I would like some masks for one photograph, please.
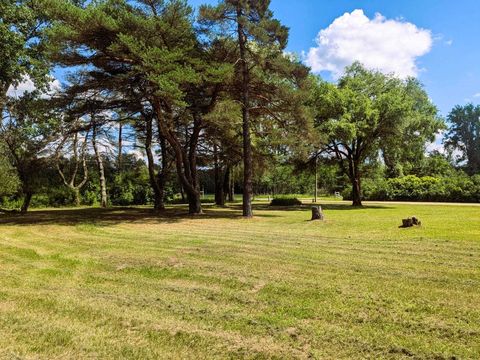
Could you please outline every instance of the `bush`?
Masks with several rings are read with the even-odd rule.
[[[448,177],[433,177],[429,176],[419,177],[412,175],[384,180],[379,180],[375,181],[367,179],[362,183],[362,196],[363,200],[388,201],[424,201],[447,202],[480,202],[480,175],[470,177],[460,172]],[[346,200],[351,199],[351,191],[348,187],[343,194]]]
[[[277,197],[273,198],[270,204],[272,206],[295,206],[302,205],[302,203],[298,198],[285,196],[280,196],[282,197]]]

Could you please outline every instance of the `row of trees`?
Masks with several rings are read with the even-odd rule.
[[[196,14],[183,0],[106,0],[91,2],[72,0],[5,0],[0,6],[0,37],[3,57],[0,61],[0,104],[2,111],[0,134],[0,178],[8,177],[10,181],[2,181],[0,195],[23,195],[22,211],[26,211],[35,192],[50,186],[52,177],[59,179],[79,204],[93,172],[98,188],[100,206],[107,206],[114,181],[128,170],[124,161],[125,148],[141,150],[155,209],[164,210],[167,194],[177,190],[186,196],[191,214],[202,213],[200,175],[212,170],[216,204],[223,205],[228,197],[232,201],[235,183],[243,195],[243,215],[251,218],[254,184],[285,169],[292,173],[307,172],[318,162],[349,179],[354,205],[362,205],[362,180],[377,163],[384,164],[388,178],[407,174],[425,155],[426,146],[445,125],[419,82],[414,79],[401,79],[366,69],[357,63],[348,68],[335,85],[312,75],[297,57],[286,52],[288,29],[272,16],[268,1],[225,0],[214,6],[201,6]],[[478,123],[475,131],[463,124],[465,116],[479,109],[457,108],[448,119],[454,124],[448,131],[449,149],[459,148],[466,157],[469,172],[478,172],[478,149]],[[26,80],[34,82],[36,91],[8,97],[8,89]],[[51,71],[69,73],[61,89],[53,93]]]

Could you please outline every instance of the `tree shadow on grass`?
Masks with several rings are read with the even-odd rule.
[[[189,215],[185,205],[178,205],[170,206],[167,210],[160,212],[147,207],[114,207],[105,209],[99,208],[76,208],[35,210],[25,214],[15,213],[0,214],[0,225],[65,225],[69,226],[82,225],[107,226],[124,223],[151,224],[176,223],[185,220],[226,219],[242,219],[242,204],[234,203],[224,207],[217,207],[211,204],[203,204],[204,213],[200,215]],[[282,216],[277,211],[309,211],[312,205],[306,204],[299,206],[271,206],[267,204],[254,204],[253,209],[255,218],[273,218]],[[334,210],[357,210],[380,209],[392,209],[392,207],[383,205],[368,205],[361,207],[354,207],[349,204],[321,204],[323,210],[327,211]]]
[[[114,207],[105,209],[99,208],[79,208],[57,209],[34,210],[25,214],[15,213],[0,214],[0,225],[65,225],[69,226],[80,225],[84,225],[107,226],[124,223],[143,223],[148,224],[175,223],[183,220],[210,219],[242,219],[241,208],[235,205],[222,208],[207,205],[203,205],[204,213],[199,215],[188,215],[187,206],[177,206],[170,207],[164,211],[155,211],[154,209],[145,207]],[[257,217],[276,217],[279,215],[269,214],[256,214]]]

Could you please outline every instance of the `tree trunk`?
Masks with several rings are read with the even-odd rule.
[[[228,201],[231,202],[235,202],[235,191],[234,193],[235,187],[235,180],[234,176],[233,169],[230,169],[230,177],[228,187]]]
[[[202,213],[202,209],[201,202],[200,193],[198,192],[196,193],[187,193],[187,195],[189,206],[189,214],[195,215],[200,214]]]
[[[240,2],[237,6],[237,28],[240,56],[239,63],[241,68],[242,80],[242,119],[243,155],[244,174],[243,185],[243,216],[249,218],[253,217],[252,206],[252,178],[253,174],[252,167],[252,150],[250,129],[249,108],[249,74],[248,65],[246,61],[246,38],[244,32],[244,27],[241,20],[242,16],[241,6]]]
[[[146,129],[145,148],[147,157],[147,161],[149,177],[150,184],[152,188],[154,195],[154,209],[159,210],[165,210],[164,197],[164,191],[163,184],[161,181],[162,176],[159,172],[156,176],[154,165],[154,159],[152,149],[153,127],[152,123],[153,119],[151,117],[145,116],[146,124]]]
[[[221,176],[220,177],[221,169],[218,157],[218,149],[216,143],[214,146],[214,172],[215,194],[215,204],[218,206],[225,206],[224,186],[224,182]]]
[[[28,211],[31,201],[33,194],[32,192],[28,191],[25,194],[23,204],[22,202],[21,211],[22,213],[26,213]]]
[[[105,209],[108,205],[107,200],[107,191],[105,175],[103,160],[102,161],[101,155],[99,151],[97,141],[96,142],[97,128],[95,124],[93,126],[92,141],[99,174],[99,178],[101,195],[101,207]]]
[[[119,125],[118,142],[118,157],[117,162],[118,166],[118,170],[121,171],[122,165],[122,160],[123,154],[122,156],[123,148],[123,125],[120,121]]]
[[[361,193],[361,182],[360,175],[357,162],[353,160],[351,167],[352,195],[352,205],[355,206],[362,206]]]
[[[153,104],[156,113],[159,130],[168,142],[175,154],[175,162],[178,178],[181,185],[186,193],[189,204],[189,214],[202,214],[200,198],[200,192],[198,189],[198,185],[196,163],[196,152],[198,140],[201,128],[200,123],[200,119],[194,113],[194,128],[190,137],[189,145],[187,149],[181,144],[175,132],[171,129],[169,124],[174,124],[173,111],[167,108],[167,112],[163,112],[159,100],[155,98]],[[168,119],[161,119],[162,114],[168,115]]]
[[[75,207],[79,207],[81,204],[80,189],[76,188],[72,188],[74,195]]]
[[[225,169],[224,177],[222,187],[223,199],[224,203],[229,194],[230,188],[231,168],[228,164]]]

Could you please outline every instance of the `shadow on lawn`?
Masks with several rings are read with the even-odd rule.
[[[0,225],[69,225],[92,224],[98,226],[107,226],[122,223],[173,223],[188,219],[199,219],[220,218],[229,219],[242,218],[241,213],[241,206],[233,205],[229,207],[221,208],[205,205],[203,205],[204,213],[200,215],[189,215],[186,206],[175,206],[161,212],[156,211],[151,208],[141,207],[114,207],[105,209],[99,208],[80,208],[58,209],[34,210],[24,214],[16,213],[0,214]],[[269,214],[256,214],[257,217],[276,217],[279,215]]]
[[[158,212],[150,208],[142,207],[114,207],[105,209],[99,208],[80,208],[58,209],[35,210],[25,214],[16,213],[0,214],[0,225],[69,225],[92,224],[96,226],[107,226],[122,223],[173,223],[188,219],[242,219],[242,204],[232,204],[222,208],[203,204],[204,213],[200,215],[188,215],[186,205],[175,205],[162,212]],[[311,209],[311,204],[291,207],[271,206],[267,204],[254,204],[254,216],[258,218],[267,218],[280,217],[277,211],[307,211]],[[371,205],[360,207],[354,207],[348,204],[321,204],[324,211],[337,210],[357,210],[380,209],[391,209],[391,207]]]

